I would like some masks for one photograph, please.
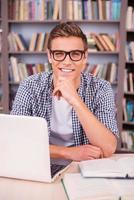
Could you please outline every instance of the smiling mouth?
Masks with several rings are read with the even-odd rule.
[[[75,71],[75,69],[70,69],[60,68],[59,67],[60,71],[68,73],[71,72]]]

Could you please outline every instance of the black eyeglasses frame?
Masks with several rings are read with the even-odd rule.
[[[76,62],[81,60],[84,54],[85,57],[85,50],[76,50],[78,49],[70,51],[57,50],[53,50],[49,49],[50,53],[51,54],[52,54],[54,60],[57,61],[61,61],[61,63],[64,59],[65,61],[66,56],[69,55],[69,57],[71,60]],[[80,59],[77,60],[73,59],[72,60],[71,53],[74,52],[80,52],[81,54],[81,55]],[[60,59],[55,59],[55,58],[54,54],[55,56],[55,52],[61,52],[65,53],[65,55],[63,59],[61,60],[62,59],[58,60]]]

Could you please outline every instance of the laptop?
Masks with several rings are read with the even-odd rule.
[[[47,123],[45,119],[40,117],[26,116],[21,116],[4,114],[0,114],[0,176],[3,177],[13,178],[20,179],[36,181],[45,182],[50,182],[54,181],[56,177],[60,175],[68,166],[58,165],[51,165],[50,161],[49,142]]]

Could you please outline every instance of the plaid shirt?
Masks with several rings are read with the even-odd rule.
[[[18,90],[14,101],[12,110],[10,114],[21,115],[26,115],[43,117],[47,120],[48,126],[49,134],[51,134],[50,120],[51,116],[52,106],[53,79],[52,72],[47,73],[43,73],[30,76],[21,83]],[[81,73],[81,81],[79,89],[78,94],[89,109],[107,128],[111,130],[113,134],[118,135],[118,131],[115,112],[115,106],[113,94],[112,89],[110,85],[107,81],[97,78],[88,73]],[[89,143],[89,140],[88,140],[75,112],[72,108],[72,125],[74,138],[74,142],[76,146]]]

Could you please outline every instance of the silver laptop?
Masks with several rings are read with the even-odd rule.
[[[21,179],[37,181],[46,182],[52,182],[64,169],[65,171],[66,166],[54,165],[50,165],[49,139],[48,134],[47,123],[44,118],[27,116],[20,116],[14,115],[0,114],[0,177],[7,177]]]

